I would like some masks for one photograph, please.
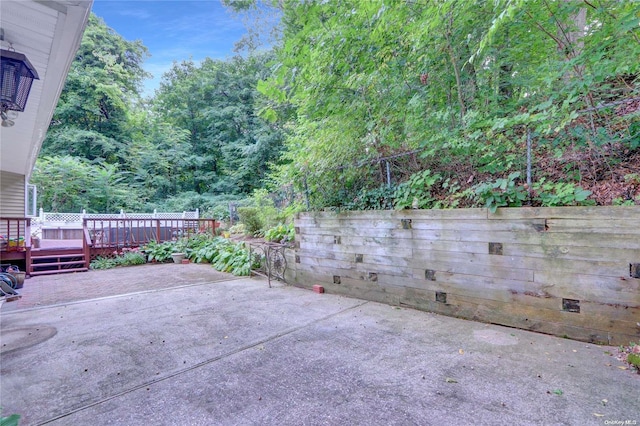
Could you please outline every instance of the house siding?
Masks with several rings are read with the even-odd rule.
[[[26,176],[4,171],[0,171],[0,192],[1,196],[0,209],[0,217],[25,217],[25,177]]]

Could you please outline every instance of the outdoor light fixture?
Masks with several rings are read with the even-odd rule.
[[[34,78],[39,79],[38,74],[25,55],[15,52],[9,43],[9,50],[0,49],[0,79],[1,83],[0,104],[0,114],[3,127],[10,127],[14,124],[13,119],[17,117],[17,112],[23,112],[24,110]],[[0,40],[4,40],[4,31],[0,31]]]
[[[18,115],[16,111],[6,111],[2,110],[1,112],[0,110],[0,115],[2,120],[2,124],[1,122],[2,127],[11,127],[15,124],[13,119],[17,118],[17,114]]]

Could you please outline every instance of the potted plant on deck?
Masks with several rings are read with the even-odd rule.
[[[31,235],[31,247],[34,248],[40,248],[40,232],[38,231],[34,231]]]
[[[187,244],[187,238],[180,238],[173,241],[173,251],[171,255],[172,259],[173,259],[174,263],[180,264],[186,258]]]

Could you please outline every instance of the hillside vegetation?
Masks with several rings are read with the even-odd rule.
[[[127,42],[93,16],[65,88],[32,180],[40,186],[44,208],[61,210],[182,209],[197,207],[222,216],[228,201],[251,197],[255,190],[268,191],[281,203],[310,209],[434,208],[536,205],[640,205],[640,3],[613,1],[479,0],[399,1],[228,2],[231,9],[264,11],[268,5],[282,17],[271,52],[234,57],[228,61],[176,62],[153,98],[142,101],[139,94],[145,49],[139,42]],[[64,187],[72,181],[81,183],[71,192]]]

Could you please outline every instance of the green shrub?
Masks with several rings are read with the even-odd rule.
[[[220,204],[215,206],[206,212],[207,215],[217,220],[222,221],[226,221],[230,219],[229,205]]]
[[[258,233],[263,227],[263,223],[259,216],[259,212],[258,208],[252,207],[241,207],[237,209],[240,221],[245,225],[247,233],[252,235]]]
[[[612,205],[617,206],[632,206],[638,204],[640,204],[640,197],[634,200],[635,199],[625,199],[621,197],[617,197],[612,200]]]
[[[528,198],[528,191],[521,185],[516,185],[516,180],[520,175],[519,171],[509,174],[508,178],[502,178],[498,179],[494,182],[490,182],[479,184],[474,187],[474,197],[477,203],[484,204],[492,213],[496,211],[498,207],[517,207],[522,206],[524,201]]]
[[[98,257],[90,263],[90,268],[96,270],[109,269],[121,266],[129,266],[145,264],[146,262],[145,256],[136,249],[132,249],[114,257]]]
[[[159,262],[167,262],[172,259],[171,254],[176,252],[177,247],[175,242],[171,241],[167,241],[160,243],[155,241],[151,241],[141,248],[141,252],[147,255],[148,261],[150,262],[154,261]]]
[[[295,233],[293,223],[289,224],[280,224],[274,227],[269,229],[264,232],[264,237],[266,241],[270,241],[282,243],[286,243],[295,240]]]
[[[250,260],[250,253],[244,244],[235,244],[225,239],[226,244],[221,244],[218,253],[213,262],[213,267],[218,271],[230,273],[237,276],[245,276],[250,275],[251,265]]]
[[[99,256],[95,260],[91,261],[90,266],[91,269],[98,270],[110,269],[116,267],[117,265],[115,259],[113,258]]]
[[[591,191],[585,190],[575,184],[562,182],[547,183],[543,177],[540,181],[533,185],[533,189],[537,194],[536,199],[540,201],[541,205],[546,207],[563,206],[590,205],[596,204],[593,200],[588,200],[589,195],[591,195]]]
[[[193,239],[187,242],[187,246],[183,250],[188,258],[196,263],[211,263],[213,267],[217,270],[235,275],[250,275],[250,258],[249,251],[242,243],[238,244],[221,237],[215,237],[206,239]]]
[[[266,189],[259,189],[254,191],[251,199],[253,207],[257,208],[258,212],[258,217],[261,225],[259,230],[263,230],[267,228],[272,227],[285,220],[282,215],[275,206],[273,199]]]
[[[249,250],[242,244],[238,244],[224,238],[217,237],[203,242],[197,247],[192,248],[190,259],[197,263],[211,263],[216,270],[223,272],[231,273],[234,275],[250,275]]]
[[[123,255],[117,258],[116,258],[118,262],[119,266],[129,266],[145,264],[146,260],[145,256],[141,253],[137,251],[130,251],[123,253]]]
[[[442,179],[441,174],[431,174],[431,170],[423,170],[423,171],[412,175],[409,180],[399,185],[395,191],[395,209],[419,208],[420,209],[431,208],[436,198],[432,194],[432,187]]]
[[[230,234],[243,234],[243,236],[246,232],[246,226],[242,223],[238,223],[238,224],[231,226],[229,229]]]
[[[193,261],[197,263],[212,263],[216,258],[220,250],[221,244],[228,240],[218,237],[207,240],[209,241],[203,241],[199,244],[191,249],[190,255],[188,257]]]
[[[221,237],[213,237],[204,234],[174,241],[168,241],[161,243],[152,241],[139,250],[133,249],[113,258],[99,257],[91,263],[91,269],[107,269],[122,266],[137,265],[146,263],[145,253],[151,261],[164,262],[171,261],[171,253],[183,252],[187,258],[197,263],[211,263],[216,270],[237,275],[249,275],[251,270],[249,249],[242,243],[238,244]]]
[[[362,189],[353,200],[343,205],[344,210],[388,210],[393,209],[393,203],[395,192],[394,188],[385,185],[374,189]]]

